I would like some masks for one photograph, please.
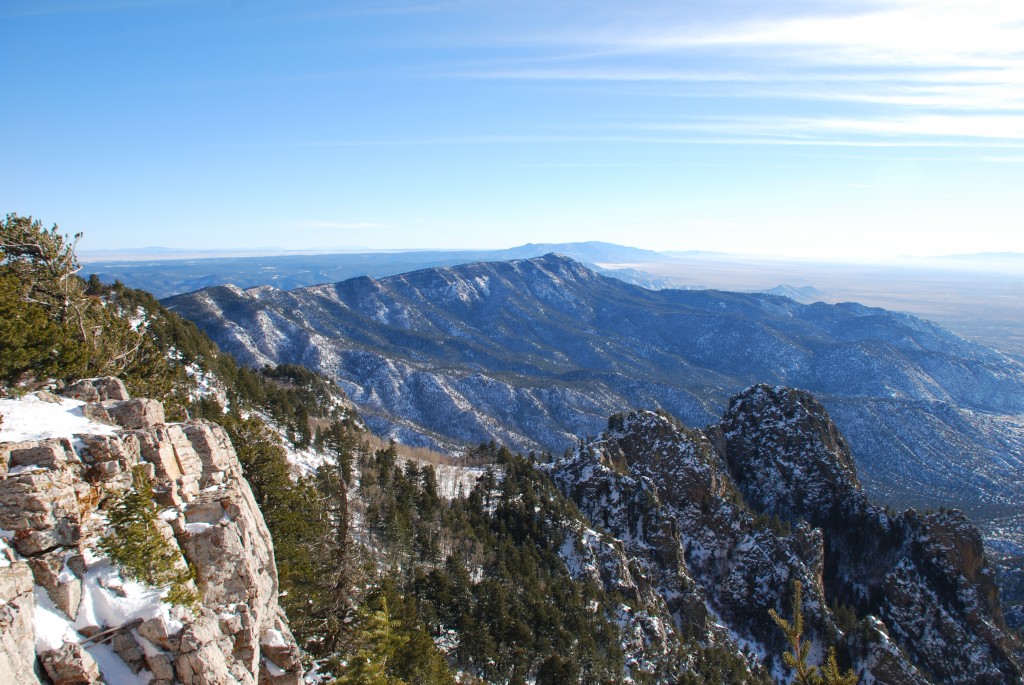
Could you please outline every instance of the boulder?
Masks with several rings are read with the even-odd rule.
[[[41,554],[28,560],[36,583],[44,588],[50,598],[69,620],[74,620],[80,606],[82,597],[82,584],[80,578],[74,575],[70,570],[65,571],[65,553],[63,549],[60,549]]]
[[[172,659],[170,655],[163,653],[155,653],[146,655],[146,667],[153,676],[150,685],[169,685],[175,680],[175,671]]]
[[[91,685],[100,681],[100,671],[96,662],[83,646],[73,642],[66,642],[58,649],[46,651],[39,655],[47,674],[55,685]]]
[[[14,531],[13,545],[22,555],[31,556],[59,547],[71,547],[76,545],[81,538],[81,521],[78,495],[74,476],[67,471],[37,471],[10,476],[0,482],[0,528]]]
[[[79,552],[73,552],[67,557],[66,561],[67,567],[79,578],[83,578],[88,567],[84,554]]]
[[[153,465],[156,484],[155,490],[159,503],[165,506],[177,506],[194,498],[200,491],[200,480],[203,476],[203,467],[202,462],[179,424],[172,424],[133,431],[131,434],[140,442],[140,458]]]
[[[270,662],[280,669],[286,671],[296,671],[301,674],[300,655],[299,650],[291,634],[288,626],[282,615],[275,617],[274,627],[265,630],[260,641],[261,652],[265,660]]]
[[[89,465],[84,478],[91,483],[104,485],[107,489],[112,488],[119,490],[130,487],[132,479],[132,469],[138,464],[140,457],[140,446],[137,438],[133,435],[117,436],[93,435],[84,434],[74,436],[82,445],[81,453],[83,460]]]
[[[181,681],[193,685],[225,685],[232,680],[224,653],[217,641],[222,635],[216,622],[211,619],[201,618],[184,627],[181,637],[180,651],[175,662],[176,673]]]
[[[122,632],[116,634],[111,640],[111,645],[114,651],[125,663],[133,673],[139,673],[146,665],[145,653],[139,644],[130,632]]]
[[[100,378],[82,379],[74,382],[65,387],[61,392],[63,396],[87,402],[117,401],[130,399],[124,382],[115,377],[98,377]]]
[[[154,465],[157,480],[174,482],[184,473],[178,462],[174,446],[165,429],[157,428],[141,430],[131,434],[140,444],[140,454],[141,458]]]
[[[126,400],[102,402],[102,406],[114,421],[119,425],[127,429],[142,429],[156,426],[164,423],[165,417],[163,404],[155,400],[140,398]]]
[[[185,510],[185,518],[187,523],[203,523],[212,525],[221,522],[226,513],[224,507],[218,499],[208,499],[200,498],[188,505]]]
[[[203,478],[203,487],[218,484],[224,478],[216,474],[226,474],[238,465],[237,457],[233,446],[226,432],[223,428],[211,422],[203,420],[195,420],[184,425],[183,429],[195,452],[202,462]]]
[[[97,435],[91,434],[76,434],[74,438],[83,444],[83,457],[95,462],[120,461],[130,465],[138,462],[140,458],[140,445],[137,437],[131,434],[120,436]]]
[[[93,422],[112,425],[118,425],[106,410],[100,402],[93,402],[87,403],[81,407],[83,417]]]
[[[181,639],[181,628],[177,626],[170,626],[161,616],[143,621],[136,629],[139,635],[158,647],[173,652],[179,651]]]
[[[51,439],[35,443],[29,446],[9,450],[9,469],[13,470],[18,466],[29,467],[34,466],[47,469],[57,469],[66,467],[70,464],[75,465],[80,464],[80,460],[68,440]]]

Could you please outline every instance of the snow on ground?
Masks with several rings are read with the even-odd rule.
[[[36,649],[37,653],[59,648],[64,642],[79,641],[83,638],[74,629],[71,623],[53,603],[43,587],[37,585],[34,589],[35,601],[35,608],[33,619],[36,638]]]
[[[449,500],[468,494],[485,471],[483,467],[470,467],[435,463],[401,455],[401,462],[414,461],[420,466],[431,465],[435,472],[438,488],[438,495]],[[313,475],[324,462],[334,463],[334,457],[315,451],[312,447],[303,449],[297,447],[287,439],[286,434],[271,422],[267,421],[268,425],[276,429],[281,437],[287,458],[294,472],[301,476]],[[500,471],[495,471],[500,479]]]
[[[440,464],[433,464],[438,486],[438,495],[447,500],[452,500],[458,497],[468,495],[475,485],[477,481],[484,473],[486,469],[482,467],[468,467]]]
[[[171,607],[161,601],[162,590],[139,582],[122,579],[118,569],[105,557],[94,556],[91,549],[86,549],[86,558],[89,568],[83,579],[83,592],[82,603],[75,620],[75,626],[80,628],[88,625],[109,626],[118,626],[139,618],[146,619],[162,616],[167,623],[173,623],[169,613]]]
[[[333,462],[333,457],[316,451],[312,447],[306,448],[299,448],[288,439],[287,431],[274,421],[266,413],[256,411],[251,413],[261,420],[272,430],[278,434],[280,441],[286,452],[286,459],[292,467],[292,475],[300,477],[313,475],[322,464],[327,461]]]
[[[112,435],[117,427],[92,421],[83,416],[82,407],[85,403],[77,400],[61,398],[59,402],[51,402],[41,399],[37,394],[30,394],[20,398],[12,399],[0,399],[0,413],[3,417],[3,421],[0,425],[0,442],[15,442],[56,438],[70,438],[75,434],[93,434]]]
[[[1024,556],[1024,513],[985,522],[982,526],[987,551],[997,557],[1002,556]]]
[[[118,570],[106,557],[97,556],[92,547],[85,549],[88,570],[82,580],[82,602],[75,619],[70,621],[60,609],[56,607],[42,586],[37,585],[34,590],[36,606],[34,616],[37,652],[58,648],[66,641],[82,642],[86,637],[79,631],[89,626],[105,628],[123,625],[134,620],[161,617],[172,633],[182,625],[173,615],[176,609],[161,601],[163,591],[135,581],[123,579]],[[151,675],[146,669],[134,675],[120,657],[106,644],[86,643],[86,649],[95,660],[107,682],[129,685],[143,685],[151,680]],[[145,639],[138,639],[146,648]],[[64,573],[71,573],[65,566]]]
[[[213,397],[227,412],[229,405],[226,389],[223,383],[214,373],[205,371],[197,363],[190,363],[183,367],[185,372],[195,383],[195,388],[189,391],[189,399],[194,401],[207,397]]]
[[[567,535],[559,550],[559,555],[563,560],[571,576],[576,579],[585,578],[601,578],[597,559],[596,548],[601,542],[600,535],[592,529],[584,528],[572,535]]]
[[[298,471],[300,476],[307,476],[315,474],[318,468],[325,462],[330,461],[333,463],[333,458],[317,452],[311,448],[303,449],[297,448],[282,435],[282,442],[286,450],[286,455],[287,459],[294,469]]]
[[[10,559],[14,558],[17,553],[8,543],[7,540],[13,536],[13,532],[1,529],[0,530],[0,568],[9,567],[11,563]]]
[[[89,570],[83,580],[82,605],[74,621],[69,620],[54,604],[43,587],[37,585],[34,591],[36,604],[34,618],[37,653],[58,648],[65,642],[82,642],[85,638],[78,630],[88,626],[118,626],[137,618],[151,618],[161,615],[170,626],[176,622],[169,615],[170,607],[160,601],[161,592],[139,583],[122,580],[117,571],[107,560],[91,557]],[[146,685],[153,676],[146,669],[134,674],[108,644],[86,643],[86,649],[97,663],[106,682],[128,685]]]
[[[261,645],[269,647],[286,647],[287,644],[281,631],[273,628],[265,631],[260,641]]]

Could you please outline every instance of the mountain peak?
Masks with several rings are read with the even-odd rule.
[[[522,260],[530,263],[555,276],[568,279],[591,279],[599,274],[579,261],[565,254],[557,252],[551,252],[544,255],[526,260]]]
[[[508,257],[529,257],[534,256],[540,251],[551,253],[569,254],[588,263],[609,262],[613,263],[655,261],[664,259],[664,255],[655,251],[598,241],[583,242],[528,244],[513,248],[506,251]]]
[[[657,485],[662,496],[668,501],[699,501],[717,490],[721,482],[719,475],[724,469],[712,443],[702,431],[685,427],[678,420],[663,412],[633,411],[610,417],[607,431],[591,447],[598,450],[609,467],[649,481]]]
[[[810,393],[792,388],[759,384],[748,388],[733,398],[720,426],[724,435],[727,460],[744,495],[757,507],[789,519],[812,518],[809,514],[847,503],[851,495],[863,497],[850,449],[824,407]]]

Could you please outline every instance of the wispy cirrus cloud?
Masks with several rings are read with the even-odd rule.
[[[928,138],[938,144],[970,146],[984,140],[1020,140],[1024,135],[1024,4],[1018,0],[883,0],[865,3],[821,2],[800,5],[798,10],[753,18],[742,12],[693,11],[686,18],[639,14],[616,23],[589,22],[587,26],[566,26],[523,39],[542,50],[582,57],[544,61],[532,56],[521,63],[510,60],[463,71],[460,76],[472,78],[577,83],[630,89],[625,94],[683,97],[712,101],[724,120],[718,124],[690,120],[679,122],[676,129],[694,132],[767,136],[793,142],[834,144],[839,139],[854,144],[906,142],[911,145]],[[758,99],[769,114],[745,116],[741,128],[728,121],[730,115],[760,109],[749,101]],[[743,109],[727,101],[743,99]],[[791,116],[779,116],[779,110],[788,110]]]
[[[579,32],[552,33],[541,40],[605,47],[612,54],[627,55],[677,53],[698,49],[721,48],[752,51],[763,57],[768,50],[776,61],[784,59],[800,65],[911,66],[999,66],[1017,62],[1024,50],[1020,38],[1024,25],[1024,5],[1016,0],[890,0],[872,3],[822,2],[798,5],[791,15],[749,19],[741,15],[704,17],[691,13],[676,21],[658,14],[656,24],[623,26]]]
[[[912,115],[907,116],[871,119],[862,119],[842,117],[762,117],[736,118],[707,118],[662,124],[640,124],[641,128],[660,131],[700,131],[755,136],[774,135],[806,140],[845,134],[898,137],[905,139],[939,138],[990,139],[1024,142],[1024,116],[980,116]]]
[[[982,157],[983,161],[996,163],[1015,164],[1024,164],[1024,156],[1005,156],[1001,155],[999,156],[988,156]]]
[[[831,122],[832,128],[838,130],[838,134],[826,135],[814,132],[815,120],[809,119],[802,124],[792,119],[765,120],[752,118],[746,121],[721,122],[678,122],[670,125],[637,123],[628,126],[637,132],[616,134],[612,133],[531,135],[500,135],[432,138],[379,139],[371,141],[333,140],[293,143],[297,147],[326,148],[361,147],[401,147],[542,144],[550,146],[600,144],[629,146],[644,145],[658,146],[675,145],[798,146],[855,147],[878,148],[945,148],[1024,149],[1024,141],[1010,141],[999,138],[931,138],[924,136],[859,137],[839,128],[840,122]],[[634,165],[573,163],[564,166],[582,167],[629,166]],[[817,128],[827,128],[830,122],[820,122]],[[986,155],[977,161],[992,161]],[[641,166],[663,166],[644,162]]]
[[[356,229],[365,229],[386,228],[387,224],[376,222],[352,221],[329,221],[304,221],[298,224],[297,228],[306,229],[345,230]]]
[[[741,97],[759,97],[779,100],[843,102],[918,108],[983,111],[1024,111],[1024,74],[1021,69],[928,72],[854,73],[714,72],[674,71],[660,68],[640,69],[592,68],[584,67],[575,69],[515,69],[462,73],[463,77],[514,80],[593,82],[661,86],[655,93],[666,96]]]

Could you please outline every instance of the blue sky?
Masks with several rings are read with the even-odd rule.
[[[238,1],[6,0],[0,6],[0,83],[6,96],[0,123],[5,162],[0,169],[0,211],[32,215],[69,232],[84,231],[83,250],[160,245],[189,248],[486,248],[537,242],[602,240],[662,250],[712,250],[838,259],[1024,250],[1024,3],[1019,0],[804,2],[571,2],[520,0],[285,2]]]

